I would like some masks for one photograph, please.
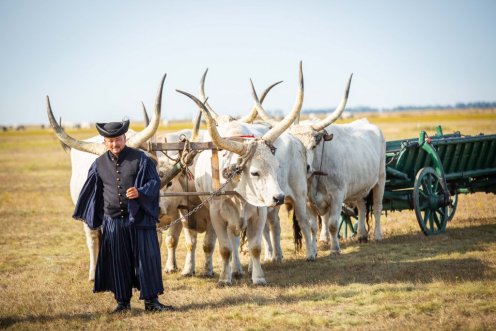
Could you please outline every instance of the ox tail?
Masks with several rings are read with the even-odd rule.
[[[365,199],[366,211],[366,226],[367,234],[369,233],[370,227],[370,223],[371,215],[373,212],[373,191],[371,190]]]
[[[244,247],[247,241],[247,232],[246,227],[245,229],[241,231],[240,241],[240,245],[239,250],[240,248],[240,252],[244,252]]]
[[[294,207],[292,210],[293,229],[294,237],[295,251],[298,252],[302,249],[302,238],[303,238],[300,226],[296,217],[296,213],[294,211]]]

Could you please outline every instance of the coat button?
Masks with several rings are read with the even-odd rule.
[[[117,178],[117,181],[120,181],[120,178]]]
[[[120,163],[117,163],[116,166],[119,167],[120,165]]]
[[[118,170],[117,169],[116,173],[119,174],[122,172]]]

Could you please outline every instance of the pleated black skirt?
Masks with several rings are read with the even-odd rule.
[[[127,217],[114,219],[104,215],[103,230],[100,249],[96,268],[94,288],[94,292],[112,291],[117,301],[130,301],[132,294],[132,288],[140,289],[140,300],[147,300],[155,298],[164,292],[161,270],[161,259],[156,229],[136,229],[129,221]]]

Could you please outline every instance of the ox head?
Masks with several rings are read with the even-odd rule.
[[[54,117],[51,107],[49,98],[47,95],[47,112],[50,123],[55,132],[56,135],[63,144],[71,148],[98,155],[102,155],[107,150],[104,144],[102,143],[91,142],[78,140],[66,134],[62,127],[57,122]],[[164,75],[161,82],[157,95],[152,119],[146,127],[141,131],[129,136],[126,143],[129,147],[147,149],[146,143],[155,133],[160,123],[161,106],[163,86],[166,76]]]
[[[232,175],[235,186],[234,190],[240,194],[247,202],[255,206],[273,206],[280,204],[284,201],[284,194],[277,181],[277,173],[279,164],[275,156],[276,151],[273,144],[278,137],[289,127],[301,110],[303,99],[303,78],[300,74],[300,80],[298,96],[292,111],[281,121],[276,124],[260,138],[256,139],[246,140],[242,142],[231,140],[221,137],[217,129],[215,120],[206,105],[198,99],[189,93],[177,90],[180,93],[184,94],[194,101],[202,112],[206,119],[208,131],[213,141],[219,149],[223,149],[233,153],[229,163],[223,171],[227,176]],[[253,88],[254,98],[260,103]]]

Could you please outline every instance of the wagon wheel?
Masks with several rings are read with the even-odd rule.
[[[447,221],[449,222],[453,219],[458,203],[458,193],[453,194],[450,199],[450,204],[446,207],[448,207],[448,214]]]
[[[447,220],[448,220],[448,205],[446,197],[446,181],[436,173],[434,169],[430,167],[424,167],[417,174],[414,185],[413,198],[413,204],[418,222],[424,234],[427,235],[437,234],[445,232]]]

